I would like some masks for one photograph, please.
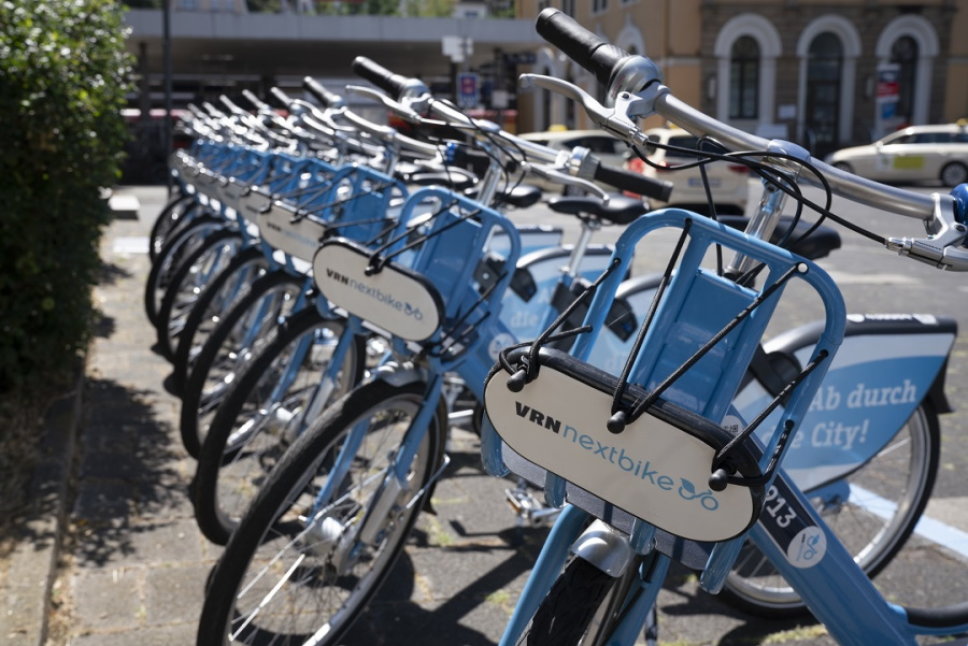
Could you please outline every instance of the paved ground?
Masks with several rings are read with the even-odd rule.
[[[60,408],[60,421],[77,418],[77,431],[73,463],[67,526],[52,591],[48,644],[86,646],[192,644],[206,574],[220,552],[197,532],[186,492],[195,465],[180,446],[177,429],[178,401],[162,388],[169,371],[167,363],[150,350],[155,333],[143,314],[142,290],[148,267],[144,236],[164,197],[159,189],[129,189],[142,200],[139,218],[115,220],[104,239],[103,257],[108,267],[96,293],[102,318],[89,359],[80,400],[67,398]],[[452,465],[435,493],[436,516],[424,514],[393,577],[345,642],[350,645],[379,644],[480,645],[496,643],[542,539],[543,530],[518,528],[503,501],[504,483],[481,474],[475,436],[457,433],[451,447]],[[694,575],[677,570],[670,578],[660,600],[661,640],[667,644],[830,644],[822,629],[807,623],[764,621],[736,611],[698,590]],[[913,556],[888,573],[890,579],[902,581],[924,575],[924,559],[938,559],[939,550],[918,542]],[[0,632],[0,644],[43,644],[37,626]],[[33,549],[56,543],[56,527],[39,529]],[[948,567],[953,586],[963,584],[962,569]],[[40,569],[22,580],[43,580],[45,570]],[[936,577],[924,586],[948,585]],[[21,616],[16,605],[7,614]]]

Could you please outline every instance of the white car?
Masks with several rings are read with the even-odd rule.
[[[893,133],[869,145],[846,148],[835,152],[828,156],[825,161],[834,166],[867,178],[886,182],[939,181],[945,186],[952,187],[968,181],[968,124],[957,124],[912,126]]]
[[[554,130],[549,131],[525,133],[518,135],[523,139],[558,149],[570,150],[575,147],[580,146],[588,149],[606,165],[622,168],[626,158],[627,145],[622,141],[614,136],[602,130]]]
[[[635,156],[629,157],[626,167],[654,178],[672,182],[674,186],[668,204],[704,213],[708,211],[708,201],[700,169],[696,167],[685,169],[674,169],[679,165],[696,161],[696,156],[682,151],[668,150],[656,146],[648,155],[648,159],[660,168],[654,168]],[[706,164],[705,168],[711,193],[718,213],[722,214],[743,215],[747,205],[749,172],[746,165],[717,161]],[[697,150],[699,138],[679,128],[652,128],[644,132],[654,143],[692,150]],[[664,205],[653,201],[653,208]]]

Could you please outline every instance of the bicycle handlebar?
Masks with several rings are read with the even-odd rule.
[[[392,72],[368,58],[359,56],[354,59],[352,66],[353,71],[361,77],[386,92],[395,99],[399,99],[409,92],[424,93],[426,89],[423,83],[416,79],[409,78]]]
[[[645,57],[628,54],[580,26],[570,17],[556,9],[546,8],[539,14],[536,27],[539,34],[609,86],[607,96],[615,103],[614,108],[606,108],[578,87],[560,80],[536,75],[525,75],[527,79],[541,86],[567,95],[579,102],[598,125],[635,146],[642,147],[646,142],[645,136],[633,120],[653,114],[662,116],[695,135],[712,137],[732,151],[764,151],[787,154],[787,159],[763,159],[784,172],[798,173],[802,164],[809,164],[822,174],[834,192],[850,200],[900,215],[922,219],[929,234],[927,238],[889,238],[885,246],[904,255],[947,269],[968,270],[968,250],[963,246],[968,229],[959,220],[967,206],[957,202],[954,197],[937,193],[925,195],[872,181],[835,168],[811,156],[808,151],[790,142],[770,140],[739,130],[705,114],[674,97],[661,82],[661,75],[653,62]],[[807,172],[800,179],[815,184],[820,183]]]
[[[293,99],[278,87],[272,86],[269,91],[273,98],[286,109],[290,109]]]
[[[623,60],[630,56],[618,47],[611,44],[583,27],[564,13],[550,7],[542,10],[537,19],[536,30],[546,40],[557,47],[584,68],[593,73],[599,82],[608,86],[612,76]]]
[[[485,143],[488,137],[499,137],[524,153],[529,160],[547,164],[560,165],[567,153],[530,141],[522,139],[499,128],[496,124],[471,118],[446,102],[432,99],[421,81],[396,74],[365,57],[357,57],[353,64],[354,71],[393,96],[389,97],[372,92],[368,94],[404,118],[412,121],[421,119],[415,110],[402,102],[410,99],[410,104],[426,104],[427,110],[447,124],[484,134]],[[566,163],[577,176],[586,179],[593,179],[617,188],[662,201],[668,201],[673,186],[671,182],[656,179],[640,174],[606,166],[588,150],[575,148]]]
[[[640,195],[651,197],[662,202],[668,202],[674,186],[672,182],[656,180],[640,173],[629,171],[606,165],[592,155],[593,160],[596,165],[593,175],[594,179],[609,185]]]
[[[270,112],[271,108],[268,104],[257,97],[254,93],[247,89],[243,89],[242,92],[243,97],[251,103],[258,111],[263,113]]]
[[[323,86],[312,77],[306,76],[303,80],[303,87],[312,94],[327,108],[338,108],[344,106],[344,102],[342,97],[330,91]]]

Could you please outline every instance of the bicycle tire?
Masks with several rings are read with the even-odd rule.
[[[807,493],[829,526],[851,552],[865,573],[872,578],[888,565],[911,535],[931,495],[937,472],[941,444],[938,416],[930,402],[924,400],[888,445],[873,458],[844,479],[851,490],[868,491],[897,504],[893,514],[888,520],[846,500],[818,500]],[[752,614],[774,618],[793,617],[806,613],[807,609],[799,597],[752,543],[747,542],[726,582],[720,597],[734,606]],[[856,539],[848,530],[871,537]],[[908,478],[901,483],[898,473],[908,473]]]
[[[375,485],[393,452],[385,449],[396,445],[423,401],[425,385],[419,382],[397,387],[378,379],[359,386],[332,405],[291,447],[253,502],[216,565],[211,576],[198,627],[197,644],[207,646],[236,643],[304,644],[310,634],[328,631],[316,644],[335,644],[387,578],[429,493],[427,485],[442,461],[446,428],[446,410],[440,405],[422,441],[411,470],[411,483],[407,497],[418,493],[417,499],[396,505],[375,547],[352,542],[359,552],[351,568],[336,563],[338,538],[326,544],[304,540],[317,537],[324,519],[317,513],[308,525],[299,517],[302,504],[316,491],[311,480],[318,475],[324,483],[328,473],[318,473],[328,467],[347,431],[383,412],[382,423],[369,429],[367,439],[352,461],[354,467],[376,473],[375,479],[355,472],[341,479],[338,504],[329,505],[326,520],[332,519],[341,529],[340,539],[348,530],[335,511],[357,519],[372,500],[369,492],[358,491],[361,485]],[[268,580],[265,563],[289,577]],[[266,600],[257,616],[247,617],[248,608]],[[248,622],[234,639],[230,632],[240,624],[239,617]],[[289,604],[297,610],[293,617],[285,614]],[[271,589],[271,598],[257,593]],[[291,538],[293,531],[299,531],[296,541]],[[371,448],[374,457],[365,460]]]
[[[606,631],[594,629],[593,620],[609,605],[624,577],[634,575],[634,568],[628,567],[624,576],[613,577],[582,558],[573,558],[561,573],[536,611],[526,636],[526,646],[589,646],[597,641],[594,637],[587,639],[591,628],[601,636]]]
[[[188,255],[173,274],[158,308],[156,325],[157,348],[162,356],[173,362],[178,339],[184,329],[186,320],[197,303],[207,284],[229,264],[242,244],[242,237],[238,232],[227,229],[220,229],[205,238],[193,252]]]
[[[191,311],[186,320],[173,356],[172,386],[175,394],[180,396],[184,389],[187,377],[205,342],[232,308],[245,294],[249,286],[269,270],[269,261],[257,246],[250,246],[233,258],[229,265],[210,282],[199,296],[196,305]]]
[[[264,348],[232,387],[218,408],[200,451],[192,491],[196,522],[204,535],[215,544],[224,544],[236,527],[238,519],[252,500],[254,493],[285,449],[313,420],[300,418],[320,383],[320,376],[328,362],[327,350],[331,350],[345,329],[343,320],[324,318],[312,307],[287,319],[280,327],[274,339]],[[332,390],[320,410],[359,383],[365,366],[365,344],[362,337],[355,337]],[[301,372],[280,392],[280,382],[294,365]]]
[[[206,236],[223,227],[224,221],[206,214],[197,218],[176,236],[167,242],[163,249],[159,252],[151,266],[145,285],[144,304],[146,315],[152,325],[156,325],[158,310],[170,280],[186,257],[196,248]]]
[[[155,219],[149,233],[149,244],[148,248],[149,260],[153,261],[177,225],[193,206],[196,206],[193,195],[183,193],[169,200]]]
[[[186,367],[186,378],[181,393],[180,430],[183,446],[194,459],[199,456],[202,442],[219,404],[231,386],[263,345],[270,342],[279,321],[290,313],[290,306],[297,301],[297,296],[303,289],[304,280],[280,269],[267,274],[256,280],[245,294],[230,310],[208,337],[192,364]]]

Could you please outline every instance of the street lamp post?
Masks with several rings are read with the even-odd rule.
[[[170,0],[163,0],[162,14],[163,30],[163,76],[164,98],[164,110],[165,114],[163,130],[163,135],[165,144],[165,164],[166,168],[173,150],[172,133],[172,67],[170,21]],[[171,173],[166,170],[166,179],[169,196],[172,190],[172,180]]]

